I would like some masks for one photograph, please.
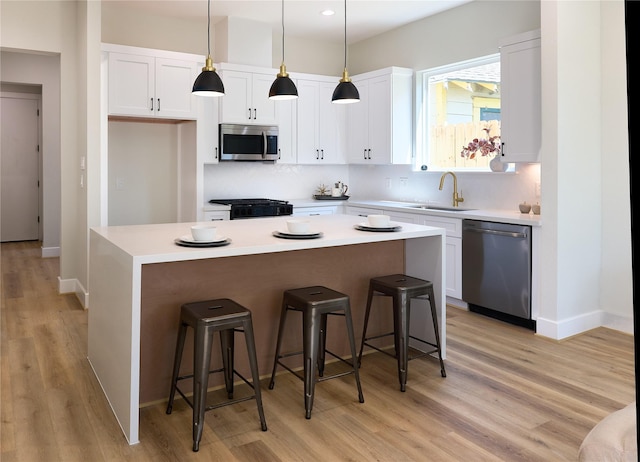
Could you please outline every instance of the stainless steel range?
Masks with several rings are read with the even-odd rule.
[[[212,199],[208,203],[226,205],[230,205],[230,220],[261,217],[291,215],[293,212],[293,206],[286,201],[259,198],[255,199]]]

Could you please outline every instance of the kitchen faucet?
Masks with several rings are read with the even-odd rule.
[[[458,194],[457,187],[457,177],[453,172],[449,171],[444,173],[441,177],[440,181],[439,190],[443,189],[444,182],[446,175],[450,174],[453,178],[453,207],[457,207],[459,203],[464,201],[464,198]]]

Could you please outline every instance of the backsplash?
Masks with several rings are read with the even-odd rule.
[[[249,163],[233,162],[205,166],[204,179],[204,191],[205,201],[211,198],[237,198],[260,197],[287,200],[311,198],[319,184],[330,185],[338,180],[349,185],[348,193],[352,198],[425,202],[432,202],[449,205],[452,200],[453,183],[451,177],[447,177],[442,191],[437,190],[442,172],[413,172],[410,166],[333,165],[327,166]],[[517,210],[520,202],[536,203],[541,199],[536,196],[536,185],[540,180],[540,164],[520,164],[513,173],[462,172],[457,174],[458,191],[464,199],[462,207]]]

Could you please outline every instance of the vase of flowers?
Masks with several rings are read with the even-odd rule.
[[[491,156],[493,157],[489,164],[491,171],[502,172],[506,171],[508,167],[508,163],[504,163],[500,161],[501,146],[500,135],[490,136],[490,128],[485,128],[483,129],[486,133],[488,138],[475,138],[466,146],[464,146],[461,152],[461,156],[470,159],[474,159],[479,152],[479,156]]]

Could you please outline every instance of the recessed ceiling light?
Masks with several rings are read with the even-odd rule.
[[[327,10],[322,11],[322,13],[321,14],[325,16],[330,16],[335,14],[335,11],[327,9]]]

